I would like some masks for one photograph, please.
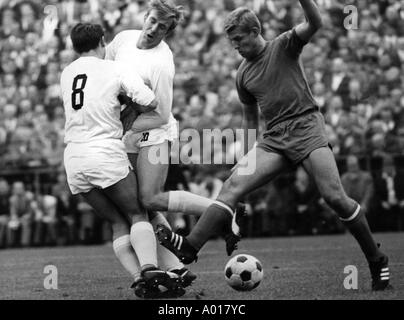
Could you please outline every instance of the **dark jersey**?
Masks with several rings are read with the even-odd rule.
[[[316,103],[311,92],[299,57],[303,47],[306,43],[297,36],[295,28],[280,35],[272,41],[266,43],[265,49],[253,60],[243,60],[237,72],[236,85],[240,101],[245,104],[258,104],[267,124],[267,129],[275,124],[304,113],[316,107]]]

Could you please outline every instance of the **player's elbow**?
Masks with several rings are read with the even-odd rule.
[[[322,28],[323,27],[323,23],[322,19],[320,15],[315,15],[317,16],[313,17],[309,23],[311,27],[314,32]]]
[[[158,105],[158,101],[156,99],[152,99],[154,100],[146,107],[150,110],[148,111],[153,111],[157,109]]]
[[[161,125],[165,125],[169,123],[170,115],[170,113],[162,113],[164,114],[160,114]]]
[[[323,26],[323,21],[321,17],[320,16],[316,22],[316,26],[317,30],[321,29]]]

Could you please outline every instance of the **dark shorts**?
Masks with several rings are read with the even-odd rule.
[[[324,147],[330,147],[325,130],[325,124],[323,115],[318,111],[313,111],[313,112],[288,120],[278,123],[264,133],[260,139],[259,139],[257,147],[263,149],[264,151],[277,153],[282,155],[292,162],[293,165],[297,165],[310,155],[310,153],[319,148]]]

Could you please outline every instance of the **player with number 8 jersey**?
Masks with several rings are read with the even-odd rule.
[[[129,162],[121,139],[123,134],[120,119],[121,106],[117,98],[119,94],[123,92],[133,99],[132,100],[140,105],[149,105],[155,98],[154,92],[145,85],[143,81],[133,70],[129,72],[117,62],[102,59],[92,56],[81,56],[64,69],[61,76],[61,86],[66,117],[65,132],[65,142],[67,146],[65,153],[65,165],[68,172],[68,179],[72,193],[85,192],[95,186],[104,188],[118,181],[127,175],[129,171]],[[105,170],[96,175],[95,168]],[[100,162],[105,162],[106,166],[99,166]],[[92,172],[91,176],[85,171]]]
[[[124,92],[131,97],[133,101],[140,105],[149,105],[155,98],[153,91],[146,86],[140,76],[132,70],[129,73],[119,62],[106,60],[91,56],[82,56],[63,69],[61,77],[61,85],[66,116],[65,137],[65,143],[86,143],[106,139],[121,139],[123,133],[120,118],[121,106],[117,98],[120,93]]]
[[[105,49],[104,32],[99,24],[79,23],[70,31],[74,50],[81,56],[63,70],[61,77],[61,86],[66,118],[65,131],[65,141],[67,145],[64,154],[64,162],[68,183],[72,193],[82,195],[100,217],[110,222],[113,233],[113,249],[122,266],[129,272],[138,285],[140,280],[142,284],[135,287],[135,294],[140,297],[158,297],[161,285],[173,296],[179,296],[185,293],[184,289],[169,275],[157,267],[156,239],[145,210],[140,205],[138,200],[136,175],[129,169],[130,163],[122,141],[123,128],[120,119],[121,105],[117,97],[123,93],[135,103],[130,106],[140,113],[153,111],[158,105],[155,95],[144,83],[138,74],[133,71],[129,72],[117,62],[105,60]],[[133,236],[129,231],[134,230]]]

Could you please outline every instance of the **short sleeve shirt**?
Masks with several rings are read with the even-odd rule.
[[[237,72],[236,85],[240,101],[245,104],[258,104],[267,124],[267,128],[285,120],[303,113],[308,110],[316,107],[316,103],[310,90],[303,68],[300,57],[303,48],[306,43],[297,36],[295,28],[280,35],[272,41],[266,43],[264,50],[253,60],[243,60]]]

